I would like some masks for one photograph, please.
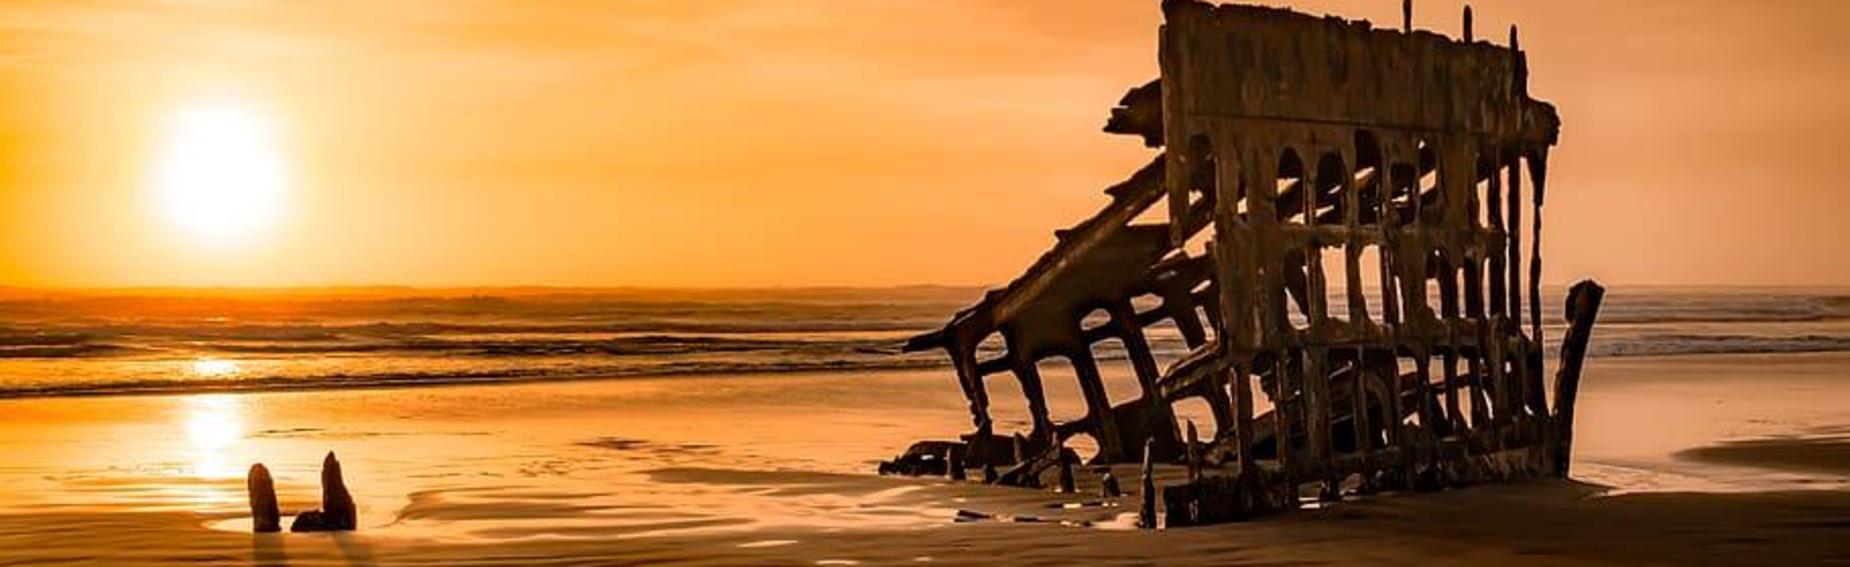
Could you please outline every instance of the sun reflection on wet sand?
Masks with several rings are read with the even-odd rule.
[[[234,478],[242,474],[242,469],[231,459],[238,444],[243,441],[243,405],[238,396],[212,393],[184,398],[184,424],[191,456],[192,476],[204,479],[223,479]]]

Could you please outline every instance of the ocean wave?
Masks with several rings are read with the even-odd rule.
[[[1599,341],[1597,336],[1589,348],[1589,355],[1598,357],[1667,356],[1675,355],[1828,352],[1850,351],[1850,337],[1821,335],[1775,336],[1672,334],[1655,334],[1621,340]]]
[[[948,373],[948,361],[936,353],[898,354],[885,343],[853,342],[802,345],[808,348],[755,350],[743,357],[693,359],[674,352],[662,351],[627,362],[612,362],[620,357],[589,357],[576,350],[564,355],[542,349],[520,349],[522,358],[512,359],[513,364],[486,369],[469,369],[467,361],[449,369],[418,371],[338,371],[302,375],[250,373],[230,378],[199,376],[124,377],[107,375],[48,383],[0,386],[0,398],[247,392],[435,386],[711,374],[819,372],[864,372],[909,369],[945,368]],[[1590,354],[1595,357],[1625,357],[1741,353],[1850,352],[1850,337],[1814,335],[1785,337],[1731,335],[1649,334],[1621,338],[1595,339]],[[1122,349],[1100,349],[1097,357],[1104,362],[1124,360]],[[1182,354],[1179,346],[1158,349],[1159,359],[1166,364]],[[700,349],[675,341],[673,348],[708,355],[717,351]],[[440,354],[431,358],[453,361],[460,357]],[[390,367],[394,358],[367,365]],[[562,366],[561,359],[574,362]]]
[[[476,372],[346,374],[332,374],[304,377],[263,376],[234,379],[153,379],[106,381],[80,381],[36,386],[0,387],[0,399],[213,393],[232,393],[346,389],[361,389],[494,384],[689,375],[899,370],[948,366],[943,362],[913,358],[896,358],[883,360],[861,360],[821,359],[806,361],[789,361],[773,364],[742,362],[709,362],[695,361],[673,362],[644,367],[626,366],[581,368],[568,371],[540,368],[518,369]]]
[[[64,302],[45,300],[0,301],[0,398],[423,386],[694,374],[882,370],[947,366],[941,352],[901,354],[899,346],[906,336],[935,328],[964,303],[945,294],[886,297],[872,291],[844,295],[736,296],[716,293],[668,300],[595,296],[505,298],[471,297],[374,301],[325,301],[279,306],[261,302],[221,303],[174,300]],[[1609,295],[1589,354],[1598,357],[1667,356],[1732,353],[1850,352],[1850,294],[1814,292],[1620,290]],[[1174,328],[1152,328],[1150,342],[1163,364],[1183,355],[1186,347]],[[1094,346],[1097,359],[1123,360],[1122,344],[1109,341]],[[1558,341],[1563,334],[1557,308],[1549,310],[1547,337]],[[220,365],[193,366],[200,359],[234,360],[242,367],[226,374]],[[978,347],[982,358],[997,356],[1000,341]]]
[[[305,390],[354,389],[514,383],[686,375],[769,373],[881,371],[907,369],[949,368],[945,361],[933,359],[894,359],[878,360],[823,359],[772,363],[744,362],[674,362],[646,367],[579,368],[567,371],[545,368],[534,368],[471,372],[348,374],[329,374],[304,377],[266,376],[232,379],[144,379],[109,381],[76,381],[45,385],[0,387],[0,399],[52,397],[298,391]],[[1615,357],[1768,352],[1821,352],[1850,350],[1842,342],[1829,345],[1794,345],[1772,348],[1709,344],[1671,349],[1622,347],[1602,349],[1593,355]]]
[[[1761,322],[1825,322],[1850,320],[1850,295],[1740,291],[1708,292],[1639,292],[1620,289],[1608,295],[1599,318],[1606,323],[1738,323]],[[1560,322],[1561,310],[1549,309],[1549,322]]]
[[[701,336],[641,335],[606,339],[579,339],[559,337],[512,340],[465,340],[419,337],[364,343],[319,343],[313,344],[218,342],[196,343],[192,346],[201,351],[235,354],[414,354],[507,357],[588,355],[624,356],[657,356],[682,354],[766,351],[811,351],[844,350],[898,352],[898,340],[798,340]]]
[[[71,344],[15,345],[0,346],[0,359],[67,359],[93,357],[118,356],[133,353],[145,352],[145,350],[136,348],[104,343],[75,343]]]

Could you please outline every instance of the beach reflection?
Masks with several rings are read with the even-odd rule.
[[[239,397],[225,394],[190,396],[184,400],[185,429],[191,455],[192,475],[204,479],[225,479],[238,477],[243,471],[231,457],[238,444],[244,439],[243,422],[243,406]]]

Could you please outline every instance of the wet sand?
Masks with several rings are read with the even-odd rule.
[[[944,564],[1517,563],[1809,564],[1850,560],[1850,485],[1844,435],[1850,428],[1850,354],[1593,359],[1582,395],[1574,481],[1539,481],[1417,495],[1393,494],[1239,524],[1150,532],[1129,529],[1136,498],[1100,502],[1092,474],[1081,474],[1081,496],[872,475],[873,463],[924,437],[949,436],[968,423],[949,371],[721,376],[342,392],[13,400],[0,406],[0,565],[73,563],[390,564]],[[249,534],[243,475],[250,462],[265,462],[275,474],[285,515],[315,506],[318,457],[327,449],[340,453],[360,508],[361,531],[349,534]],[[1055,386],[1056,410],[1078,393]],[[993,519],[957,523],[960,509]]]
[[[1757,466],[1804,472],[1843,475],[1850,475],[1850,439],[1837,435],[1822,438],[1790,437],[1728,441],[1712,446],[1691,449],[1679,452],[1677,457],[1741,466]]]

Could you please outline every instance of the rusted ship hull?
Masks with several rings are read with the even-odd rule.
[[[1572,289],[1566,312],[1570,325],[1551,381],[1543,355],[1540,230],[1549,152],[1560,124],[1553,106],[1528,97],[1526,64],[1512,27],[1508,46],[1401,30],[1268,8],[1170,1],[1160,36],[1161,78],[1129,91],[1106,125],[1106,132],[1135,135],[1165,152],[1107,193],[1113,200],[1101,213],[1057,234],[1059,242],[1022,276],[959,313],[941,330],[913,338],[906,348],[947,351],[971,410],[975,431],[950,445],[917,447],[882,470],[903,473],[997,466],[994,482],[1035,486],[1039,474],[1072,460],[1063,442],[1080,434],[1097,440],[1095,462],[1190,461],[1190,481],[1163,489],[1170,526],[1208,523],[1297,506],[1303,491],[1334,499],[1343,490],[1420,489],[1525,476],[1566,474],[1581,361],[1603,291],[1589,281]],[[1088,408],[1082,417],[1061,421],[1049,414],[1039,368],[1050,357],[1069,361]],[[997,434],[985,381],[1003,373],[1018,380],[1032,424],[1025,431]],[[1110,340],[1122,341],[1140,396],[1111,400],[1094,349]],[[1216,438],[1191,442],[1176,421],[1174,404],[1187,398],[1205,401],[1215,423]],[[1192,352],[1163,368],[1150,349],[1146,328],[1172,323]],[[1160,207],[1167,223],[1137,223]]]

